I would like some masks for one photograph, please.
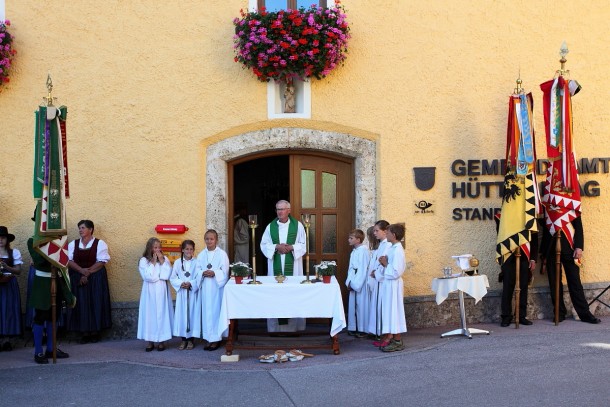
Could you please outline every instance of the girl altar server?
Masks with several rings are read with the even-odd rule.
[[[212,351],[218,349],[223,336],[227,335],[225,331],[221,335],[218,331],[218,326],[223,290],[229,276],[229,259],[226,252],[217,246],[218,240],[218,233],[214,230],[210,229],[205,234],[204,238],[206,245],[206,249],[201,252],[197,258],[197,267],[200,284],[199,294],[197,297],[197,312],[196,319],[195,334],[205,339],[208,343],[203,350]]]
[[[400,224],[393,224],[388,227],[386,235],[390,246],[385,255],[378,258],[382,266],[377,272],[382,278],[382,282],[380,287],[381,309],[381,327],[382,337],[380,347],[383,352],[391,352],[404,350],[404,345],[402,341],[401,334],[407,330],[404,307],[403,290],[403,283],[402,276],[406,268],[404,250],[400,242],[404,236],[404,226]]]
[[[155,343],[158,343],[157,351],[166,350],[163,342],[172,338],[173,313],[172,301],[167,281],[170,277],[171,271],[171,265],[168,258],[162,253],[160,240],[153,237],[148,240],[143,256],[139,262],[139,271],[143,281],[142,291],[140,299],[137,338],[148,341],[148,346],[144,349],[149,352],[155,349]]]
[[[0,340],[4,341],[0,345],[0,350],[9,351],[13,349],[8,337],[20,336],[22,332],[21,327],[21,302],[20,291],[16,276],[21,273],[21,264],[23,263],[20,251],[11,247],[10,243],[15,240],[15,235],[9,233],[7,226],[0,226]]]
[[[368,314],[368,291],[366,284],[370,255],[367,247],[363,245],[364,237],[364,232],[359,229],[354,229],[349,233],[348,241],[353,250],[350,255],[350,259],[347,278],[345,284],[349,291],[348,314],[348,334],[353,335],[359,338],[365,336]]]
[[[176,292],[176,302],[173,329],[173,336],[182,337],[182,341],[177,349],[181,350],[191,350],[194,346],[193,329],[195,322],[197,313],[196,309],[200,278],[197,272],[197,261],[194,257],[195,243],[191,240],[184,240],[181,245],[181,257],[174,262],[172,273],[170,278],[170,282]]]
[[[378,270],[382,268],[378,258],[385,255],[387,250],[390,246],[386,238],[386,231],[389,224],[386,220],[378,220],[373,227],[373,234],[378,243],[377,249],[372,254],[369,269],[369,279],[367,283],[369,288],[370,296],[369,308],[368,325],[367,332],[374,335],[378,338],[381,336],[381,293],[379,289],[381,284],[381,274]],[[372,343],[375,346],[380,346],[381,341],[378,340]]]

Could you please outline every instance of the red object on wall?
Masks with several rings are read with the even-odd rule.
[[[190,229],[185,225],[173,225],[170,224],[166,225],[157,225],[154,230],[158,233],[176,234],[180,234],[184,233]]]

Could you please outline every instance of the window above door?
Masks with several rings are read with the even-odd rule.
[[[267,11],[272,12],[278,11],[284,9],[290,9],[294,10],[302,7],[308,9],[312,4],[316,4],[322,7],[327,7],[327,0],[321,0],[317,1],[313,0],[255,0],[250,2],[254,2],[257,9],[261,10],[264,6]]]

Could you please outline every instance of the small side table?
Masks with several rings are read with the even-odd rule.
[[[447,297],[450,292],[458,291],[461,324],[461,328],[456,329],[442,334],[441,337],[445,337],[457,335],[463,335],[471,339],[473,334],[485,334],[490,335],[489,331],[473,328],[468,328],[466,324],[465,308],[464,303],[464,291],[475,299],[475,304],[483,298],[486,294],[489,283],[486,275],[478,275],[474,276],[470,276],[446,278],[435,278],[432,282],[432,289],[436,294],[436,300],[437,304],[441,304]]]

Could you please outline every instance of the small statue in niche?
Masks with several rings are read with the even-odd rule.
[[[295,88],[292,80],[287,82],[286,87],[284,91],[284,113],[296,113],[295,102]]]

